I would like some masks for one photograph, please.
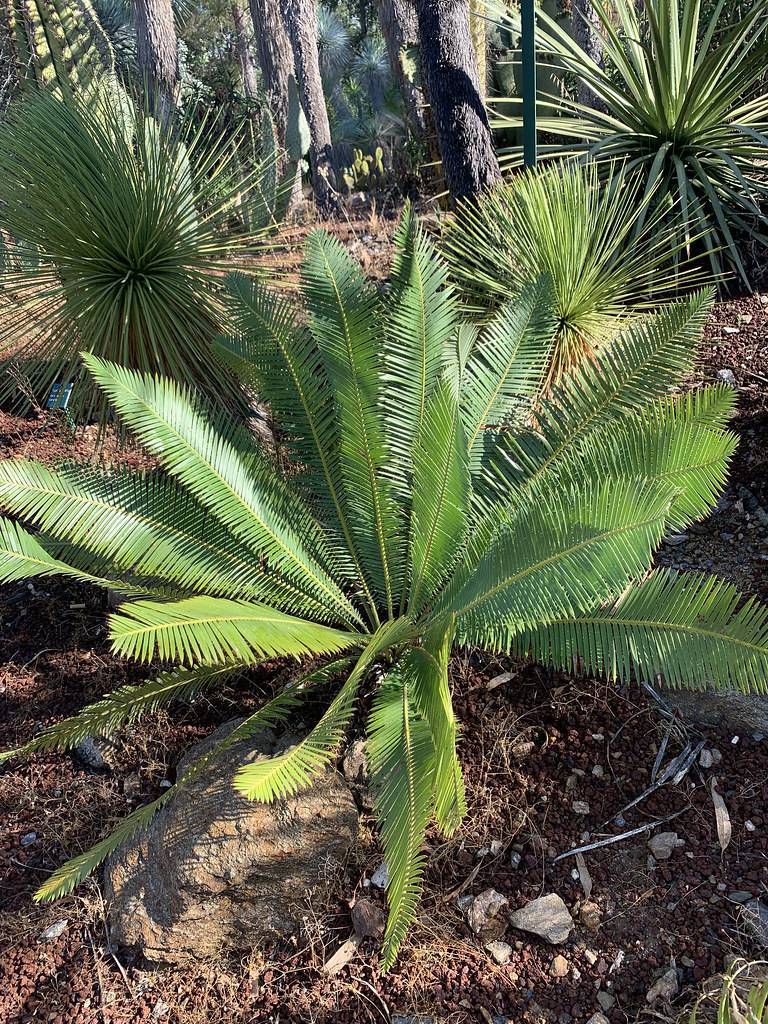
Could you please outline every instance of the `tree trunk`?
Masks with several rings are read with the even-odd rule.
[[[292,47],[300,100],[309,125],[310,135],[310,161],[313,189],[318,208],[324,216],[339,208],[335,192],[335,177],[333,165],[333,154],[328,114],[320,71],[317,38],[318,33],[315,0],[282,0],[281,4],[284,21]]]
[[[279,0],[248,0],[254,26],[257,55],[264,87],[280,145],[285,148],[289,98],[289,79],[293,69],[293,57],[290,42],[283,21]]]
[[[409,52],[418,47],[418,24],[416,10],[412,0],[379,0],[379,18],[393,76],[399,87],[405,106],[409,130],[418,138],[426,134],[425,101],[422,90],[414,83],[413,75],[408,73],[405,62],[409,59]]]
[[[253,102],[258,101],[258,86],[256,70],[253,61],[250,47],[252,34],[249,30],[245,12],[238,1],[234,0],[231,7],[235,33],[235,47],[241,74],[243,90],[246,99]]]
[[[600,19],[591,0],[573,0],[572,9],[572,31],[574,40],[596,64],[603,67],[603,39]],[[604,109],[602,104],[584,81],[580,80],[578,86],[578,103],[596,109]]]
[[[160,122],[167,126],[173,122],[179,85],[178,47],[171,0],[136,0],[134,7],[137,65],[145,80],[150,108]]]
[[[486,112],[480,93],[478,73],[470,30],[467,0],[416,0],[419,29],[421,64],[436,130],[445,181],[453,199],[474,196],[501,179]]]

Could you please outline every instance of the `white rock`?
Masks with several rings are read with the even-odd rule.
[[[507,923],[499,918],[499,914],[508,906],[508,899],[494,889],[489,888],[474,898],[467,912],[467,921],[475,935],[487,934],[489,930],[497,933],[490,938],[499,938],[505,929]]]
[[[558,944],[566,941],[574,926],[574,921],[566,905],[559,895],[551,893],[532,901],[525,906],[513,912],[510,916],[510,921],[514,928],[537,935],[551,944]]]
[[[575,814],[580,815],[588,815],[590,812],[590,806],[587,801],[579,800],[574,800],[572,806],[572,808]]]
[[[382,889],[386,889],[389,881],[388,869],[386,863],[382,861],[382,864],[376,869],[371,877],[371,883],[378,888]]]
[[[728,384],[732,385],[736,385],[736,379],[732,370],[730,369],[720,369],[717,374],[718,378]]]
[[[727,335],[735,335],[741,333],[738,327],[729,326],[725,326],[723,329],[723,333]]]
[[[596,963],[598,959],[598,955],[592,950],[588,948],[584,950],[584,956],[588,963],[592,966]]]
[[[496,963],[500,965],[504,965],[508,963],[511,957],[512,951],[512,946],[502,941],[494,940],[486,944],[485,949],[489,952]]]
[[[38,937],[40,941],[52,941],[60,937],[68,927],[68,919],[61,919],[48,927],[40,933]]]
[[[587,1022],[587,1024],[609,1024],[608,1018],[601,1012],[597,1011]]]
[[[699,763],[702,768],[707,769],[719,764],[722,760],[722,755],[716,748],[705,748],[700,752]]]

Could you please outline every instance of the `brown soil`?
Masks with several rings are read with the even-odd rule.
[[[387,1021],[396,1014],[423,1014],[440,1021],[587,1021],[599,1008],[598,991],[616,1000],[606,1014],[613,1024],[637,1019],[656,975],[674,959],[684,981],[677,1008],[734,953],[753,954],[733,893],[768,894],[768,742],[755,736],[708,736],[724,758],[715,770],[693,769],[679,786],[666,788],[625,814],[626,825],[613,822],[618,812],[646,787],[665,724],[645,696],[505,662],[489,663],[467,654],[451,666],[470,810],[461,834],[448,842],[430,835],[426,887],[418,921],[393,972],[381,978],[374,944],[368,943],[333,980],[322,973],[322,964],[351,933],[349,906],[381,860],[370,819],[366,819],[363,843],[327,903],[307,906],[307,927],[296,943],[181,970],[159,969],[109,945],[98,880],[51,907],[36,907],[31,894],[51,870],[101,837],[130,809],[156,796],[185,749],[226,719],[261,700],[270,672],[123,732],[108,770],[90,773],[71,755],[44,755],[0,766],[0,1020],[5,1024],[127,1024],[155,1020],[184,1024]],[[106,599],[90,588],[42,579],[0,590],[0,749],[11,747],[120,683],[143,679],[145,673],[110,656],[105,639]],[[718,511],[679,546],[664,548],[661,561],[716,571],[750,590],[768,594],[766,530],[758,509],[768,509],[765,439],[768,434],[766,309],[756,297],[719,305],[710,326],[697,380],[712,380],[722,369],[732,369],[741,397],[735,428],[742,437],[727,493]],[[685,842],[669,860],[649,869],[646,834],[585,855],[601,922],[595,932],[579,923],[567,945],[557,949],[510,930],[506,938],[514,948],[509,965],[498,967],[468,931],[456,897],[495,887],[516,907],[545,892],[558,892],[578,918],[585,895],[572,858],[553,860],[589,834],[608,836],[675,813],[670,825]],[[91,459],[144,466],[144,455],[109,441],[97,456],[91,431],[72,432],[58,417],[22,418],[0,413],[0,456]],[[714,770],[731,818],[734,838],[723,854],[719,848],[708,781]],[[558,951],[568,959],[567,977],[553,978],[550,964]],[[40,941],[42,930],[58,920],[68,921],[59,939]],[[506,669],[516,674],[491,690],[486,683]],[[373,260],[383,268],[389,255],[383,240]],[[372,248],[362,229],[349,227],[363,247]],[[589,814],[575,814],[573,800],[588,802]]]

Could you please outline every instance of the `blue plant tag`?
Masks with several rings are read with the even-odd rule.
[[[49,410],[62,409],[66,409],[70,399],[73,387],[72,383],[63,384],[57,383],[52,386],[45,408]]]

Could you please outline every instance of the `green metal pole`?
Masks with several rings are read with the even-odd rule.
[[[535,167],[537,158],[536,97],[535,9],[535,0],[520,0],[521,6],[522,91],[523,127],[523,158],[526,167]]]

